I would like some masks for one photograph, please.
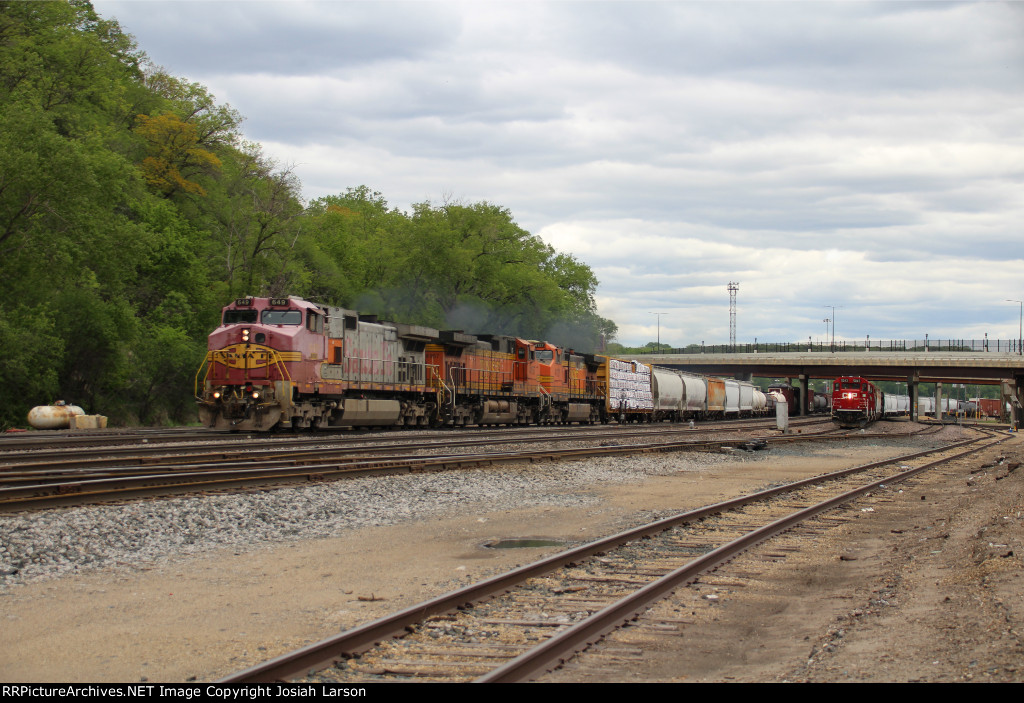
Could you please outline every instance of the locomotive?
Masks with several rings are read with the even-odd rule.
[[[858,377],[839,377],[833,384],[832,419],[843,428],[862,427],[880,418],[884,410],[884,393],[865,378]]]
[[[910,414],[910,398],[906,395],[887,394],[863,377],[844,376],[836,379],[833,385],[832,410],[833,421],[845,428],[862,427],[884,417],[894,417]],[[925,415],[934,411],[934,399],[921,398],[921,410]]]
[[[220,325],[209,335],[208,352],[196,376],[196,395],[201,423],[210,429],[236,431],[371,426],[423,427],[449,425],[532,424],[676,421],[692,418],[738,417],[767,412],[766,396],[748,382],[704,377],[603,355],[578,353],[547,342],[503,335],[479,334],[379,321],[375,316],[292,297],[269,298],[241,297],[223,309]]]

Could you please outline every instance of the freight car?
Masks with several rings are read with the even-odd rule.
[[[376,317],[292,297],[270,298],[241,297],[223,309],[220,325],[210,334],[207,355],[195,378],[200,421],[212,430],[255,431],[327,427],[519,424],[678,421],[688,419],[744,416],[767,410],[765,395],[748,383],[699,376],[602,355],[583,354],[545,342],[509,336],[446,331],[421,326],[378,321]]]
[[[768,397],[773,400],[772,409],[774,409],[774,403],[785,401],[788,405],[788,412],[790,416],[799,415],[800,411],[798,390],[785,383],[778,383],[770,386],[767,392]],[[823,413],[830,413],[831,399],[829,395],[817,392],[812,389],[807,390],[807,410],[808,414]]]

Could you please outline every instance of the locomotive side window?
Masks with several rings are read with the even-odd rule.
[[[227,310],[224,312],[223,325],[237,324],[241,323],[246,324],[256,323],[257,319],[257,310],[236,310]]]
[[[302,323],[302,313],[298,310],[271,310],[267,309],[262,312],[261,321],[264,324],[291,325],[298,325]]]
[[[318,334],[323,334],[323,316],[310,311],[307,314],[307,318],[306,327],[311,331]]]

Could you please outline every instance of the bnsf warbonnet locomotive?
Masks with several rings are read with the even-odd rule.
[[[285,428],[547,423],[674,420],[745,416],[767,411],[766,396],[747,382],[704,377],[600,355],[582,354],[545,342],[500,335],[473,335],[458,331],[441,331],[423,326],[378,322],[375,317],[292,297],[284,298],[241,298],[223,309],[221,323],[209,337],[208,354],[196,378],[201,423],[212,429],[257,431]]]

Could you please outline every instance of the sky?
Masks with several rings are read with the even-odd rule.
[[[301,179],[307,201],[365,184],[402,210],[425,201],[486,201],[508,208],[520,226],[592,267],[599,280],[597,311],[619,325],[618,341],[630,345],[729,342],[729,282],[738,282],[736,342],[838,339],[1017,339],[1024,298],[1024,2],[591,2],[575,1],[369,2],[93,0],[102,17],[117,19],[156,66],[204,86],[244,115],[243,134]]]

